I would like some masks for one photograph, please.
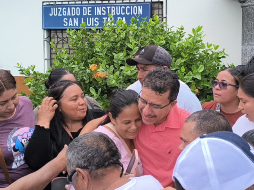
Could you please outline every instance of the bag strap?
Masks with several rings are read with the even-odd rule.
[[[124,146],[127,151],[130,158],[132,157],[132,154],[129,148],[126,143],[123,139],[117,132],[113,124],[112,123],[108,123],[104,126],[106,126],[114,131],[114,132],[117,136],[122,142]],[[136,175],[134,176],[138,177],[140,176],[140,174],[138,168],[136,168],[135,171],[136,171]]]
[[[10,178],[6,163],[2,152],[0,147],[0,164],[5,175],[6,179],[9,184],[9,186],[12,182],[11,183],[11,178]]]

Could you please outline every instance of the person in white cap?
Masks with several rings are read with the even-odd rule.
[[[253,188],[254,182],[254,150],[243,138],[231,132],[222,131],[200,136],[184,149],[178,158],[173,173],[173,179],[175,182],[175,186],[177,190],[216,190],[243,190]]]

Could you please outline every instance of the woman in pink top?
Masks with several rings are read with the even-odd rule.
[[[97,132],[101,132],[109,136],[115,143],[118,148],[121,155],[121,162],[126,170],[131,157],[133,151],[135,147],[133,140],[137,135],[142,126],[142,119],[138,107],[137,97],[138,95],[135,91],[131,90],[118,89],[114,94],[110,103],[109,112],[104,121],[95,131]],[[139,176],[143,175],[143,171],[141,162],[139,157],[138,167],[137,165],[135,176]],[[91,121],[90,125],[94,127],[94,126],[98,126],[102,119],[99,119]],[[80,134],[86,133],[87,127],[86,129],[82,130]]]

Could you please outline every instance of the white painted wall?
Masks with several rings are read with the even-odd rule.
[[[30,65],[36,65],[36,70],[43,72],[45,71],[43,40],[42,19],[42,0],[16,0],[6,1],[0,0],[0,34],[1,38],[0,43],[0,68],[11,70],[13,75],[18,76],[18,69],[15,67],[17,63],[21,63],[24,67],[28,67]],[[168,5],[167,12],[167,18],[169,26],[184,26],[187,32],[191,32],[192,28],[200,25],[204,26],[205,40],[209,42],[220,46],[221,49],[225,48],[230,57],[224,60],[224,63],[228,63],[241,64],[241,40],[242,22],[241,7],[237,0],[167,0]]]
[[[36,69],[43,72],[44,71],[43,48],[43,41],[42,18],[42,0],[21,0],[12,0],[10,1],[0,1],[0,34],[1,38],[0,43],[0,68],[11,70],[11,73],[16,76],[19,75],[18,70],[15,66],[19,63],[26,67],[30,65],[36,65]]]
[[[230,56],[225,59],[223,59],[223,63],[227,64],[233,63],[236,65],[241,64],[241,54],[242,20],[242,13],[241,4],[236,1],[238,0],[168,0],[167,19],[168,25],[177,27],[184,26],[185,30],[189,33],[191,32],[192,28],[196,27],[200,25],[203,26],[203,30],[205,35],[207,36],[203,39],[207,42],[215,44],[220,46],[220,51],[225,47],[225,52]]]

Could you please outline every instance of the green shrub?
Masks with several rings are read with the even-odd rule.
[[[45,96],[47,96],[48,92],[48,90],[45,86],[44,83],[47,78],[52,70],[50,67],[47,72],[45,74],[37,71],[35,71],[35,67],[34,65],[30,66],[27,68],[22,67],[22,65],[18,63],[17,62],[17,66],[19,69],[19,73],[25,76],[25,82],[29,89],[30,90],[34,93],[27,95],[23,92],[20,94],[24,96],[28,96],[32,102],[33,106],[35,107],[41,104],[42,101]]]
[[[203,37],[205,36],[202,31],[202,25],[192,29],[192,34],[190,34],[186,37],[183,27],[179,28],[175,31],[171,31],[171,35],[167,36],[165,49],[167,49],[173,58],[171,70],[175,71],[181,80],[188,84],[191,89],[197,96],[203,105],[204,102],[213,100],[213,97],[211,84],[211,80],[215,79],[218,73],[227,67],[220,61],[227,56],[224,49],[221,51],[218,50],[219,46],[212,44],[203,42]],[[229,67],[234,67],[233,63]]]
[[[181,80],[187,83],[202,102],[212,100],[212,91],[210,81],[216,77],[217,73],[225,67],[220,60],[226,56],[225,51],[219,51],[218,46],[208,43],[204,45],[202,27],[200,26],[192,30],[192,34],[186,35],[183,26],[175,30],[168,28],[165,22],[161,22],[156,14],[153,18],[148,21],[132,18],[131,24],[125,24],[122,20],[106,22],[101,30],[95,30],[86,29],[85,22],[81,25],[80,30],[67,30],[70,40],[69,44],[73,50],[73,54],[68,54],[66,49],[57,49],[54,43],[51,44],[57,54],[54,63],[54,68],[66,68],[71,70],[79,81],[81,81],[86,94],[93,97],[102,105],[105,110],[108,107],[111,94],[118,88],[125,88],[137,80],[136,78],[137,72],[135,67],[127,66],[126,59],[132,57],[139,48],[152,44],[160,45],[170,53],[173,58],[171,70],[175,71]],[[47,93],[44,86],[44,82],[52,68],[45,74],[34,71],[34,66],[27,67],[27,69],[18,64],[19,71],[26,76],[26,82],[29,88],[35,93],[29,96],[35,106],[39,105],[42,99]]]

